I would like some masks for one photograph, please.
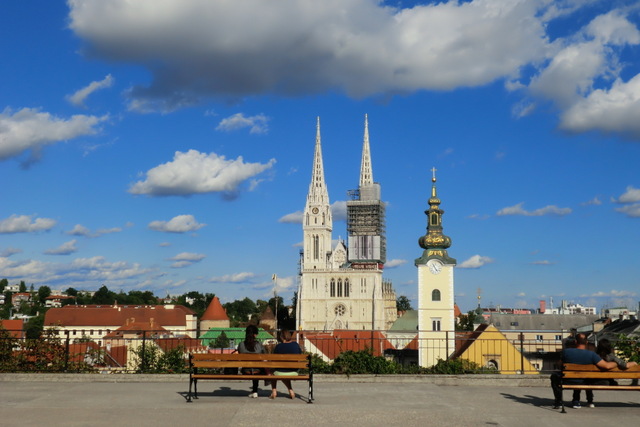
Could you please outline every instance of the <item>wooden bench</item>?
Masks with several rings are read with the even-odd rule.
[[[208,353],[204,354],[189,354],[190,375],[187,402],[192,402],[192,397],[198,400],[197,385],[198,380],[272,380],[276,379],[283,380],[307,380],[309,388],[307,402],[312,404],[313,398],[313,373],[310,355],[300,354],[243,354],[239,353],[227,354],[219,354]],[[272,373],[279,369],[286,369],[307,370],[307,372],[294,376],[279,376]],[[265,374],[250,375],[242,373],[241,368],[255,368],[265,370]],[[230,369],[233,373],[228,373]]]
[[[640,365],[625,370],[617,368],[609,370],[602,370],[594,365],[590,365],[572,364],[568,363],[563,365],[561,386],[561,390],[631,390],[640,391],[640,385],[637,385],[640,374]],[[609,384],[609,380],[632,380],[632,385],[626,384],[613,385]],[[589,384],[588,382],[592,382],[604,379],[608,384]],[[571,380],[587,380],[587,383],[571,384]],[[562,412],[565,413],[564,403],[562,403]]]

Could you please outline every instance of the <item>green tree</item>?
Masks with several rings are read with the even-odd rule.
[[[630,337],[624,334],[620,334],[615,344],[615,347],[618,354],[625,360],[640,363],[640,340],[636,337]]]
[[[255,302],[246,296],[244,299],[227,303],[223,305],[231,322],[231,327],[237,327],[248,322],[251,316],[255,315],[257,308]]]
[[[6,287],[9,283],[7,279],[5,278],[4,278],[0,280],[0,293],[4,291]]]
[[[44,305],[46,301],[46,298],[50,296],[51,294],[51,289],[47,286],[40,286],[37,293],[37,297],[39,304]]]
[[[230,342],[227,336],[224,331],[214,340],[213,344],[213,348],[229,348]]]
[[[95,293],[91,299],[91,303],[99,305],[112,305],[116,300],[116,294],[108,289],[104,284]]]
[[[72,296],[76,297],[78,296],[78,292],[75,288],[71,287],[69,287],[65,292],[68,296]]]
[[[14,356],[14,351],[19,344],[18,340],[8,331],[1,326],[0,327],[0,371],[11,371],[15,370],[16,360]]]
[[[459,331],[475,331],[475,324],[480,321],[479,315],[473,309],[466,314],[461,314],[456,321],[455,329]]]
[[[25,293],[27,291],[27,287],[25,282],[23,281],[21,281],[19,287],[19,292],[21,293]]]
[[[402,295],[397,298],[396,304],[398,312],[399,311],[406,311],[411,310],[413,309],[411,305],[410,301],[406,296]]]
[[[26,337],[29,339],[39,339],[42,335],[44,327],[44,313],[41,313],[36,316],[29,319],[27,322],[25,329],[26,333]]]

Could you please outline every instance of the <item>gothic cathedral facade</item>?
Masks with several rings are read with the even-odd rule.
[[[297,329],[304,330],[331,331],[335,329],[368,330],[387,330],[397,318],[396,295],[390,282],[383,279],[383,271],[386,260],[385,215],[385,204],[380,199],[380,184],[373,182],[367,117],[366,115],[359,185],[358,189],[348,192],[350,198],[347,202],[347,242],[332,239],[333,224],[331,207],[324,176],[319,117],[317,123],[312,175],[303,215],[303,248],[300,261],[300,277],[296,310]]]
[[[418,348],[419,366],[428,367],[435,365],[439,359],[446,360],[455,349],[454,289],[454,268],[457,261],[449,256],[447,250],[451,245],[451,238],[443,234],[442,218],[444,211],[440,209],[440,200],[437,195],[435,169],[433,171],[431,195],[428,201],[429,208],[425,213],[427,217],[427,234],[419,238],[419,246],[424,249],[422,256],[414,261],[418,271]]]

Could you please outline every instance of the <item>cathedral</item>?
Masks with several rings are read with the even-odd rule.
[[[391,283],[383,279],[383,271],[386,260],[385,205],[381,200],[380,185],[373,180],[367,116],[365,116],[364,136],[358,189],[349,191],[347,205],[347,242],[332,239],[333,222],[327,186],[325,182],[320,132],[320,121],[317,119],[315,147],[311,180],[303,215],[303,245],[300,262],[300,276],[296,317],[298,330],[331,331],[337,329],[366,330],[387,330],[397,318],[396,296]]]

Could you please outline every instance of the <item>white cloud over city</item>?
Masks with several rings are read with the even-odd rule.
[[[223,193],[232,198],[239,190],[242,183],[273,167],[276,159],[272,159],[266,163],[247,163],[241,156],[234,160],[226,158],[215,153],[205,154],[194,149],[187,152],[176,152],[173,160],[155,167],[146,172],[144,179],[131,185],[129,192],[133,194],[142,194],[152,196],[184,196],[201,193]]]
[[[574,131],[599,130],[638,134],[638,123],[633,118],[638,108],[638,75],[624,81],[620,75],[619,51],[626,46],[640,44],[640,33],[627,18],[628,10],[621,8],[599,15],[572,34],[565,34],[552,41],[547,29],[550,24],[582,7],[584,3],[531,0],[475,0],[467,2],[443,2],[406,7],[384,4],[376,0],[285,0],[267,3],[260,0],[245,0],[233,2],[191,2],[181,3],[140,0],[134,4],[123,0],[111,1],[108,8],[100,1],[71,0],[70,28],[85,41],[90,54],[122,62],[138,64],[148,69],[152,76],[150,84],[134,84],[128,91],[130,108],[141,112],[173,110],[201,102],[205,98],[238,99],[251,95],[274,94],[288,96],[300,96],[338,90],[354,98],[428,90],[444,90],[485,85],[503,79],[511,90],[525,90],[525,96],[553,101],[561,110],[561,128]],[[248,118],[236,115],[221,127],[249,126],[254,132],[255,124],[247,125]],[[534,103],[524,103],[529,111]]]
[[[102,117],[82,115],[74,115],[69,118],[61,118],[35,108],[25,108],[15,111],[7,107],[0,114],[0,161],[21,155],[26,152],[30,152],[28,163],[40,159],[42,149],[46,146],[84,136],[96,134],[99,130],[98,125],[107,119],[107,115]]]
[[[206,224],[202,224],[197,221],[193,215],[179,215],[167,221],[159,220],[150,222],[148,226],[152,230],[169,233],[184,233],[196,231],[206,226]]]

